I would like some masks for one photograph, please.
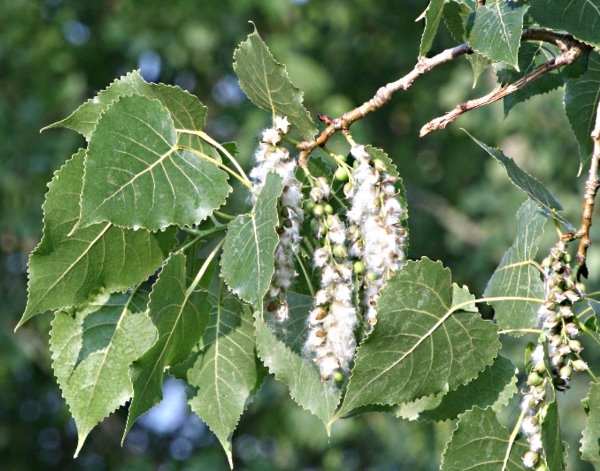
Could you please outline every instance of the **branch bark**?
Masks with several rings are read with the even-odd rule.
[[[306,166],[308,155],[311,151],[320,146],[324,146],[330,137],[340,130],[347,130],[351,124],[385,105],[396,91],[409,89],[417,78],[427,73],[439,65],[466,54],[472,54],[472,49],[465,43],[443,51],[431,58],[421,57],[411,71],[403,77],[380,88],[372,98],[358,107],[345,113],[341,117],[333,119],[324,116],[319,118],[328,125],[315,140],[301,143],[297,146],[300,150],[299,161],[300,166]]]
[[[482,107],[491,104],[526,87],[532,82],[547,73],[558,68],[571,64],[581,55],[587,46],[576,40],[571,35],[556,33],[551,31],[530,29],[524,31],[522,38],[526,40],[538,40],[555,43],[561,50],[561,54],[542,65],[513,83],[497,88],[485,96],[457,105],[454,109],[442,116],[432,120],[422,127],[419,134],[421,138],[433,131],[444,128],[464,113],[476,108]]]
[[[598,173],[600,162],[600,100],[597,106],[597,111],[595,125],[591,135],[594,145],[589,171],[588,178],[585,185],[585,189],[582,216],[582,221],[580,229],[576,232],[576,237],[579,237],[580,241],[576,257],[576,262],[578,266],[577,274],[578,278],[581,276],[587,278],[588,272],[586,262],[587,252],[591,244],[590,231],[592,224],[593,212],[597,193],[600,186],[600,181]]]

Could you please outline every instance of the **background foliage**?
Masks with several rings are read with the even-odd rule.
[[[265,115],[250,107],[238,88],[230,62],[235,46],[252,30],[246,20],[254,20],[276,57],[287,65],[293,81],[304,91],[307,109],[335,116],[370,97],[377,87],[400,76],[412,67],[418,54],[422,23],[413,22],[427,3],[414,0],[350,1],[286,0],[241,0],[177,3],[108,0],[96,2],[17,0],[0,4],[0,206],[0,355],[0,462],[8,469],[132,469],[201,467],[226,470],[227,463],[215,439],[200,422],[181,413],[173,423],[152,419],[135,426],[123,449],[118,446],[126,415],[121,410],[94,431],[76,463],[70,458],[76,446],[76,434],[50,368],[48,346],[48,318],[42,316],[11,334],[25,303],[25,259],[39,239],[41,230],[41,203],[52,173],[84,141],[73,132],[52,130],[40,135],[36,130],[69,114],[75,107],[123,73],[138,67],[146,80],[174,83],[197,94],[209,109],[208,131],[223,141],[235,139],[240,145],[240,156],[250,156],[259,130],[267,124]],[[444,260],[458,283],[467,283],[480,295],[503,252],[510,246],[516,223],[514,215],[524,198],[505,177],[504,170],[458,128],[466,127],[484,141],[498,146],[552,189],[576,221],[582,178],[576,179],[579,164],[578,149],[564,116],[558,94],[552,93],[517,106],[504,121],[502,104],[469,113],[446,130],[418,140],[419,126],[462,100],[490,88],[494,77],[485,73],[473,91],[473,76],[467,60],[462,59],[420,79],[408,93],[398,94],[388,106],[353,126],[355,138],[385,148],[400,168],[407,189],[411,214],[411,256]],[[279,384],[269,381],[244,417],[232,446],[238,469],[437,469],[441,449],[450,432],[449,424],[406,423],[385,415],[371,415],[335,424],[330,444],[316,420],[293,404]],[[584,420],[577,403],[582,398],[575,388],[564,402],[575,426]],[[455,43],[443,27],[431,50],[436,52]],[[592,248],[590,255],[591,280],[600,267],[600,252]],[[171,399],[183,394],[176,382],[168,383]],[[572,451],[570,469],[587,469]],[[572,450],[576,450],[578,437],[566,430]]]

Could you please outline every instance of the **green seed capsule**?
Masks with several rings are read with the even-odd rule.
[[[337,245],[335,247],[334,245],[332,252],[335,258],[342,258],[347,256],[347,254],[346,250],[343,246]]]
[[[339,383],[343,382],[344,378],[341,372],[340,371],[336,371],[333,375],[334,382],[335,381]]]
[[[325,210],[324,206],[320,204],[316,204],[313,209],[312,212],[314,216],[319,217],[323,216]]]
[[[540,385],[543,381],[543,379],[537,372],[533,371],[528,375],[527,382],[530,385],[535,386]]]
[[[349,177],[349,176],[345,168],[339,166],[334,175],[334,178],[339,181],[343,182],[348,181]]]
[[[311,199],[308,199],[303,202],[303,207],[305,212],[312,212],[315,206],[315,202]]]
[[[368,272],[367,275],[367,279],[371,282],[372,282],[378,279],[377,275],[373,272]]]
[[[355,274],[359,275],[363,273],[364,273],[366,267],[363,261],[355,261],[353,265],[353,270]]]
[[[343,191],[345,195],[349,195],[352,192],[353,188],[353,184],[350,182],[348,182],[344,185],[343,190]]]
[[[326,204],[324,207],[324,209],[325,213],[329,215],[333,214],[334,210],[332,206],[330,204]]]

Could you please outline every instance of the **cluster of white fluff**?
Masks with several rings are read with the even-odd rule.
[[[363,302],[365,309],[364,317],[370,325],[375,325],[377,318],[376,306],[380,291],[392,272],[397,271],[405,259],[404,249],[406,240],[406,231],[401,222],[405,215],[406,209],[401,207],[394,184],[397,178],[388,173],[384,162],[372,159],[363,145],[353,145],[350,152],[359,164],[353,169],[351,183],[346,187],[347,197],[352,204],[346,216],[351,226],[349,230],[351,241],[349,254],[364,263],[366,272],[360,276],[363,287]]]
[[[253,184],[253,193],[255,197],[264,185],[267,174],[272,171],[281,177],[283,185],[283,190],[280,201],[280,209],[279,242],[275,250],[274,272],[269,293],[270,301],[267,309],[276,312],[277,318],[282,321],[287,319],[289,310],[286,295],[287,291],[296,275],[294,267],[294,252],[297,248],[300,240],[300,225],[303,219],[303,212],[301,206],[302,194],[300,184],[295,177],[295,172],[297,164],[296,159],[291,158],[288,150],[279,144],[283,136],[289,132],[290,124],[286,117],[274,116],[274,126],[263,131],[261,140],[254,154],[256,164],[250,173]]]
[[[568,388],[573,370],[584,371],[588,369],[588,365],[578,356],[582,349],[581,343],[576,338],[579,333],[578,322],[573,312],[573,304],[584,298],[583,287],[574,281],[572,271],[569,265],[570,259],[564,241],[559,241],[551,250],[549,255],[542,263],[545,281],[545,301],[537,312],[543,331],[536,347],[531,353],[526,387],[523,392],[522,408],[524,415],[521,427],[530,448],[523,457],[523,465],[529,468],[546,469],[542,459],[543,451],[540,426],[544,419],[547,409],[545,401],[547,388],[552,384],[555,389],[564,390]],[[546,365],[546,358],[549,359],[550,371]]]
[[[321,376],[325,380],[332,378],[341,379],[341,371],[347,372],[351,365],[356,347],[355,330],[357,323],[357,316],[353,301],[353,270],[348,258],[346,247],[347,239],[347,230],[345,225],[326,202],[331,192],[329,185],[324,179],[317,179],[311,191],[311,198],[316,204],[313,213],[315,217],[317,237],[321,243],[313,255],[314,266],[320,271],[320,287],[315,296],[315,307],[310,311],[308,320],[309,334],[304,347],[305,354],[312,359],[318,368]]]

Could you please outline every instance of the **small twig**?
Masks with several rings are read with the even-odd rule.
[[[431,132],[439,129],[443,129],[462,114],[471,110],[477,108],[491,104],[526,87],[533,81],[545,74],[555,69],[571,64],[575,59],[581,55],[583,48],[578,44],[574,44],[556,57],[551,59],[528,74],[516,81],[508,85],[499,87],[483,97],[477,98],[458,105],[452,110],[444,115],[429,122],[422,127],[419,134],[423,137]]]
[[[591,244],[590,233],[590,229],[592,225],[592,219],[596,196],[600,185],[600,181],[598,174],[600,159],[600,101],[597,106],[597,111],[595,125],[591,135],[594,145],[589,171],[588,178],[585,185],[585,189],[582,216],[582,222],[580,228],[575,235],[580,241],[576,257],[577,269],[577,277],[583,276],[587,279],[588,273],[586,262],[587,253],[588,249]]]
[[[444,51],[430,58],[421,57],[411,72],[398,80],[379,88],[375,96],[360,106],[343,114],[341,117],[333,119],[325,116],[320,116],[320,120],[329,123],[316,139],[300,143],[297,147],[300,149],[299,164],[304,167],[307,163],[308,155],[311,151],[320,146],[324,146],[330,137],[340,130],[347,130],[351,124],[385,105],[396,91],[409,89],[416,79],[443,63],[453,60],[458,57],[474,51],[465,43]]]

